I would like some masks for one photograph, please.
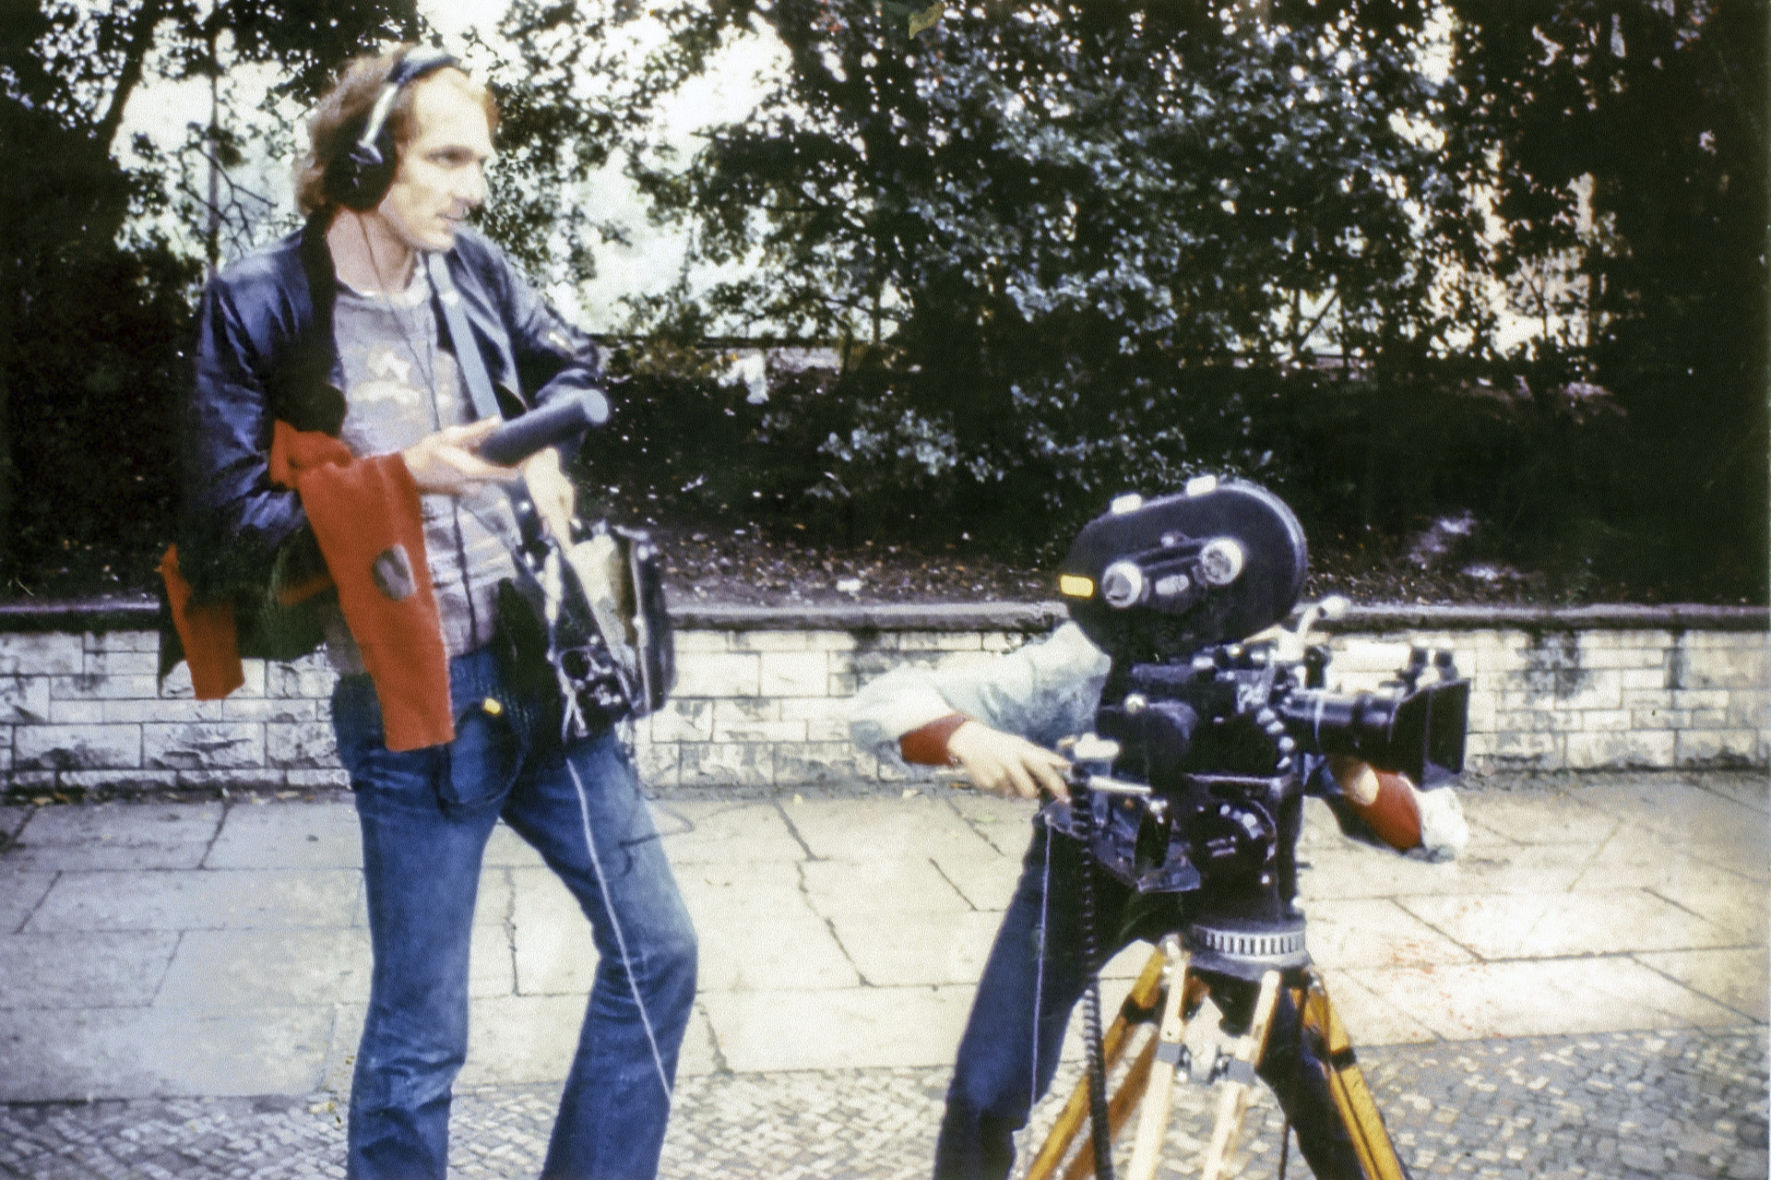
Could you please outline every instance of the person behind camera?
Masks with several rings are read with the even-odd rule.
[[[1066,1024],[1088,981],[1079,903],[1082,873],[1092,872],[1104,956],[1140,937],[1156,938],[1173,927],[1173,909],[1143,910],[1131,887],[1084,858],[1078,840],[1053,837],[1038,817],[1021,874],[995,939],[963,1034],[937,1143],[934,1176],[941,1180],[1006,1177],[1014,1164],[1014,1138],[1055,1075]],[[1091,731],[1112,663],[1075,622],[1066,622],[1050,635],[981,665],[929,669],[904,665],[864,685],[851,705],[851,733],[859,745],[915,764],[959,767],[975,786],[1009,797],[1068,799],[1068,761],[1055,750],[1061,739]],[[1468,836],[1456,799],[1449,790],[1419,791],[1405,776],[1378,772],[1360,761],[1314,759],[1308,768],[1349,834],[1432,860],[1455,856]],[[1321,1180],[1358,1180],[1363,1174],[1328,1090],[1325,1067],[1303,1032],[1289,989],[1281,987],[1260,1069],[1298,1133],[1301,1152]],[[1227,1028],[1246,1030],[1254,1008],[1255,984],[1204,972]]]
[[[624,744],[609,725],[578,741],[561,738],[558,685],[512,655],[519,503],[525,498],[554,537],[569,539],[574,493],[551,447],[507,468],[475,453],[502,414],[586,394],[602,384],[595,344],[551,309],[467,219],[485,200],[497,113],[491,94],[440,51],[408,47],[352,61],[318,105],[297,189],[305,226],[216,274],[202,295],[193,386],[184,421],[185,511],[178,544],[162,566],[179,643],[199,696],[220,696],[240,683],[242,654],[287,658],[322,642],[340,675],[332,703],[333,726],[360,820],[374,975],[349,1099],[348,1176],[444,1177],[451,1089],[466,1055],[471,932],[484,848],[500,817],[532,846],[574,895],[590,922],[599,962],[543,1167],[546,1176],[621,1179],[655,1175],[696,978],[696,940]]]

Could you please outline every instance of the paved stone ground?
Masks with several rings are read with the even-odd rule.
[[[1392,1132],[1416,1176],[1618,1180],[1757,1180],[1767,1175],[1766,1029],[1761,1026],[1728,1030],[1513,1038],[1366,1049],[1361,1060]],[[924,1068],[703,1075],[682,1080],[663,1170],[666,1178],[912,1178],[925,1173],[947,1071]],[[342,1111],[334,1094],[304,1098],[160,1099],[0,1106],[0,1175],[56,1180],[93,1177],[194,1178],[231,1177],[277,1180],[342,1176]],[[506,1086],[469,1089],[456,1098],[454,1174],[463,1179],[534,1175],[544,1149],[556,1091],[549,1086]],[[1177,1091],[1164,1175],[1188,1176],[1209,1132],[1209,1091],[1183,1085]],[[1270,1097],[1262,1090],[1245,1125],[1240,1176],[1253,1180],[1277,1175],[1282,1122]],[[1288,1175],[1306,1177],[1309,1170],[1292,1150]],[[1048,1102],[1036,1134],[1053,1112]]]

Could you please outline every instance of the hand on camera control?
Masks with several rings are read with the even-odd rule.
[[[1064,801],[1068,800],[1066,776],[1071,764],[1064,757],[1018,736],[1005,733],[973,720],[967,720],[952,731],[947,740],[947,750],[951,760],[964,770],[966,777],[979,788],[1006,797],[1038,798],[1043,794]]]

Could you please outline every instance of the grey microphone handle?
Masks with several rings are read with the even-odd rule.
[[[598,390],[586,389],[575,395],[563,397],[505,422],[489,434],[479,445],[477,454],[490,462],[503,466],[514,465],[543,448],[569,439],[589,428],[603,424],[609,417],[608,401]]]

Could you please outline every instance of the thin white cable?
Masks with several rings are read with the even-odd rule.
[[[635,975],[626,942],[598,852],[591,833],[587,793],[568,753],[561,751],[577,792],[583,833],[587,850],[604,900],[605,907],[620,953],[624,969],[646,1034],[656,1070],[668,1107],[672,1101],[673,1092],[657,1041],[655,1032]]]
[[[1029,1115],[1020,1133],[1022,1141],[1017,1150],[1020,1174],[1024,1177],[1031,1162],[1025,1150],[1032,1123],[1032,1110],[1038,1099],[1040,1033],[1042,1017],[1043,985],[1046,959],[1046,942],[1051,874],[1051,843],[1053,836],[1050,824],[1046,823],[1043,861],[1039,930],[1036,954],[1036,986],[1033,1007],[1031,1064],[1029,1082]]]

